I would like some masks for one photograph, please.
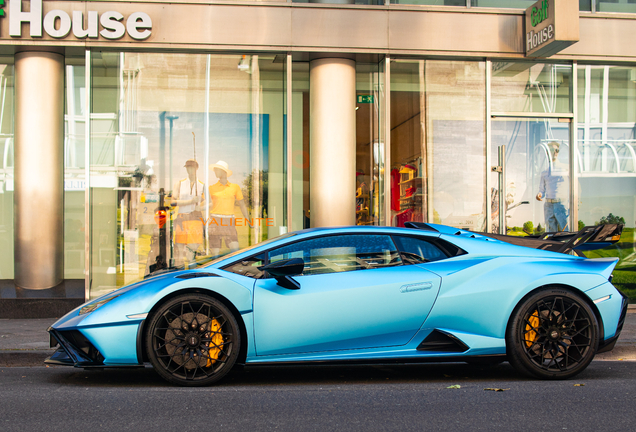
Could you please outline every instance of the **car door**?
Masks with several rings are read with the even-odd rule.
[[[345,234],[336,236],[321,236],[297,242],[268,252],[269,263],[283,259],[302,258],[305,264],[303,275],[293,277],[301,285],[299,290],[284,289],[272,278],[256,280],[254,292],[254,327],[256,352],[258,356],[397,346],[407,344],[422,325],[434,302],[440,287],[440,276],[414,265],[405,265],[390,236],[374,234]]]

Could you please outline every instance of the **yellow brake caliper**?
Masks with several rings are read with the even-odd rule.
[[[525,330],[525,342],[528,348],[529,348],[533,345],[537,338],[537,333],[534,329],[538,328],[540,320],[539,319],[538,311],[535,310],[533,314],[528,319],[529,324],[526,325]]]
[[[221,327],[216,319],[213,318],[210,323],[210,330],[211,340],[208,344],[208,351],[209,357],[207,361],[206,367],[209,367],[215,363],[219,356],[223,347],[224,342],[223,337],[221,333]]]

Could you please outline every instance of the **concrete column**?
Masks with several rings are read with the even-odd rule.
[[[64,57],[61,53],[41,51],[16,52],[15,59],[15,142],[14,253],[15,285],[21,288],[32,289],[46,289],[62,283],[64,267],[63,252],[64,172]]]
[[[343,58],[323,58],[310,61],[310,218],[312,227],[355,225],[355,204],[356,128],[356,90],[355,61]]]

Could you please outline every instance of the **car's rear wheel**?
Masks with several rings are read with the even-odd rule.
[[[591,308],[579,295],[567,290],[557,289],[543,289],[530,296],[518,305],[513,314],[506,336],[507,351],[509,362],[520,372],[543,379],[565,379],[575,376],[586,368],[595,356],[599,341],[599,326],[595,315]]]
[[[185,294],[173,298],[162,304],[150,318],[146,329],[146,348],[149,360],[155,369],[163,378],[172,383],[183,386],[202,386],[211,384],[219,380],[229,372],[237,359],[240,343],[240,331],[235,317],[223,303],[211,297],[200,294]]]

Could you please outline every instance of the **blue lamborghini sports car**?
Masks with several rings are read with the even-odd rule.
[[[194,269],[166,270],[84,304],[60,319],[49,329],[52,344],[60,347],[46,362],[81,367],[141,367],[148,362],[168,382],[187,386],[206,385],[218,381],[236,364],[252,365],[318,362],[425,362],[456,361],[497,363],[507,360],[522,373],[541,378],[560,379],[571,377],[585,369],[597,353],[612,350],[620,333],[627,309],[627,299],[609,282],[617,259],[585,259],[579,251],[603,247],[619,240],[623,225],[601,225],[573,233],[555,233],[525,238],[475,233],[441,225],[408,222],[408,228],[374,227],[319,228],[290,233],[220,258]]]

